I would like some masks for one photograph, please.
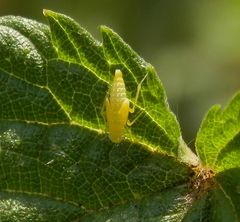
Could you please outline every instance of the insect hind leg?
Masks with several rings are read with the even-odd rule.
[[[110,105],[109,98],[108,99],[109,96],[107,92],[107,95],[105,97],[104,102],[101,109],[101,114],[104,120],[105,125],[107,125],[107,118],[106,117],[107,113],[107,109],[108,109]]]
[[[128,120],[127,123],[128,126],[132,126],[138,119],[143,113],[143,111],[139,112],[138,114],[132,121]]]
[[[129,111],[130,113],[134,113],[138,98],[139,98],[139,94],[141,89],[142,84],[148,75],[148,73],[147,73],[138,85],[137,88],[137,90],[133,105],[133,106],[131,109],[129,106]]]

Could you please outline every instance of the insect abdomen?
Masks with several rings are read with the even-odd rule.
[[[120,70],[116,70],[115,75],[112,86],[110,92],[109,99],[109,103],[106,110],[107,112],[107,122],[108,126],[109,136],[112,142],[118,143],[121,141],[124,129],[125,126],[128,119],[129,107],[129,101],[126,96],[126,92],[125,85],[123,80],[121,71]]]
[[[110,95],[110,104],[116,108],[116,109],[121,106],[121,104],[126,98],[126,91],[124,82],[122,77],[122,73],[117,73],[114,78],[114,80],[111,88]]]

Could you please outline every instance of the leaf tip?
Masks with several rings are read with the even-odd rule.
[[[43,15],[46,17],[53,16],[51,15],[57,14],[55,12],[48,9],[43,9]]]
[[[43,9],[43,15],[46,16],[48,15],[49,11],[48,9]]]
[[[101,25],[100,28],[100,32],[103,33],[109,32],[109,30],[112,30],[110,28],[104,25]]]

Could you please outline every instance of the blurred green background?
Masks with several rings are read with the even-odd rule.
[[[203,116],[212,105],[218,103],[225,105],[235,92],[240,89],[240,0],[201,1],[187,0],[123,0],[119,1],[103,0],[99,1],[95,0],[82,1],[66,0],[44,0],[40,1],[28,0],[0,0],[0,16],[12,14],[31,18],[46,23],[42,13],[43,8],[54,10],[66,14],[73,18],[100,40],[99,26],[103,24],[112,28],[141,56],[155,67],[165,87],[171,108],[175,113],[181,124],[184,139],[193,146],[193,142]]]

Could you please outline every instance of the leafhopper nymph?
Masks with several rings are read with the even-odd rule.
[[[136,119],[132,122],[129,122],[128,118],[129,112],[132,113],[135,111],[135,107],[139,94],[141,87],[142,82],[144,81],[147,76],[147,73],[138,85],[135,100],[135,104],[134,102],[132,109],[130,106],[130,102],[126,95],[126,91],[125,84],[123,79],[123,75],[121,71],[122,70],[117,69],[115,72],[114,80],[107,96],[105,99],[104,105],[106,112],[107,129],[108,131],[110,140],[114,143],[120,143],[123,138],[124,129],[126,125],[126,124],[130,126],[133,124]]]

